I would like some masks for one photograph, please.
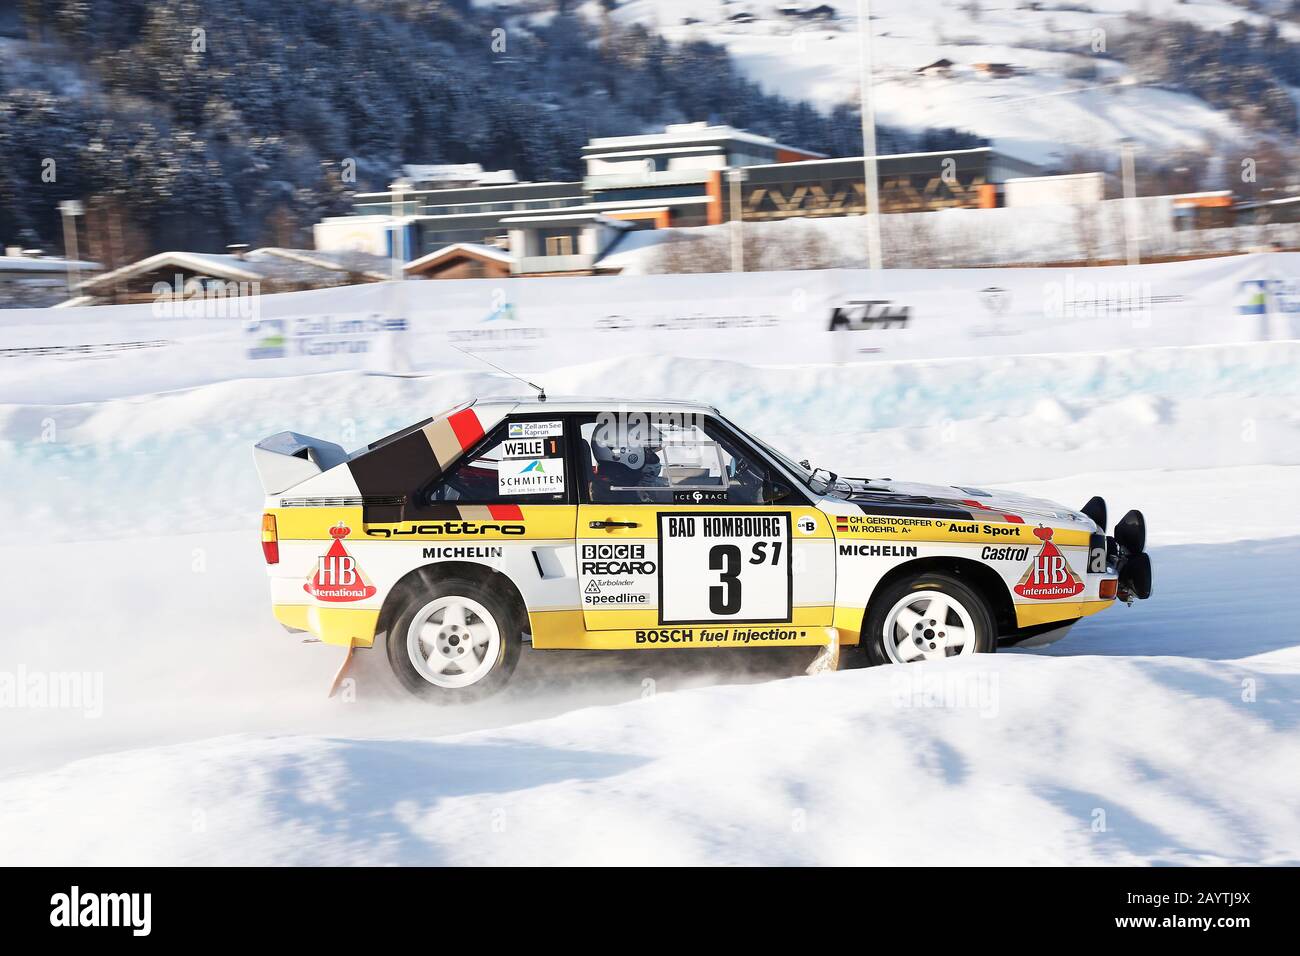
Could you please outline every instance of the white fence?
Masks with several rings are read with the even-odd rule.
[[[880,221],[885,266],[891,269],[996,267],[1067,263],[1122,262],[1127,258],[1125,203],[1117,199],[1096,203],[947,210],[884,215]],[[747,269],[862,268],[867,262],[866,233],[862,216],[746,223],[744,227]],[[1178,229],[1171,197],[1140,198],[1133,203],[1133,225],[1142,259],[1158,259],[1300,247],[1300,223],[1246,225],[1213,229]],[[628,273],[691,272],[701,263],[729,263],[730,226],[725,225],[668,231],[682,245],[676,248],[650,247],[612,256]]]

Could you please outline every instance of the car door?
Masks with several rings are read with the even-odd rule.
[[[621,410],[580,417],[575,423],[575,469],[579,493],[578,534],[578,582],[587,631],[716,626],[704,633],[720,635],[719,643],[728,643],[735,632],[721,633],[716,629],[758,625],[830,625],[834,613],[834,544],[828,519],[786,482],[758,450],[718,420],[706,415]],[[801,635],[781,638],[797,644]]]
[[[577,507],[574,485],[567,466],[569,460],[563,415],[544,412],[513,414],[501,421],[428,489],[419,521],[393,532],[395,540],[418,541],[424,560],[468,560],[487,564],[506,574],[517,587],[534,622],[538,612],[575,607],[577,600],[574,531]]]

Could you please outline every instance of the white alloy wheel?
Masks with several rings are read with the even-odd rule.
[[[883,646],[891,662],[904,663],[920,660],[934,660],[976,652],[977,636],[973,619],[967,608],[954,596],[935,590],[919,590],[908,593],[897,601],[885,617]]]
[[[437,686],[447,688],[463,688],[479,682],[490,672],[500,657],[501,637],[499,628],[491,613],[480,602],[458,595],[446,595],[431,600],[416,612],[407,630],[407,650],[412,664],[421,678]]]

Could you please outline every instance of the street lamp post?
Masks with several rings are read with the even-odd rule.
[[[1121,164],[1125,205],[1125,232],[1127,261],[1128,265],[1136,265],[1140,263],[1140,242],[1138,216],[1140,212],[1136,197],[1135,170],[1135,143],[1130,139],[1123,139],[1121,146]]]
[[[404,210],[404,195],[400,190],[394,189],[392,201],[392,224],[391,235],[392,277],[396,282],[404,279],[405,241]]]
[[[72,299],[75,295],[75,288],[80,283],[78,239],[75,218],[84,215],[84,204],[77,200],[67,200],[59,203],[58,207],[62,217],[64,244],[64,250],[67,272],[68,296]]]
[[[730,168],[727,172],[727,177],[730,184],[730,205],[731,269],[735,272],[744,272],[743,245],[743,210],[741,192],[741,184],[747,179],[744,170],[740,168]]]
[[[385,372],[392,374],[405,372],[409,369],[408,350],[403,346],[405,324],[396,320],[406,319],[405,300],[406,231],[404,201],[404,192],[394,187],[392,197],[391,257],[392,283],[388,287],[387,295],[389,315],[393,321],[389,330],[384,334],[378,357],[379,367]]]
[[[867,236],[868,267],[874,270],[882,269],[882,248],[880,232],[875,120],[871,91],[872,63],[872,30],[870,22],[870,0],[857,0],[860,78],[859,84],[860,110],[864,156],[863,163]]]

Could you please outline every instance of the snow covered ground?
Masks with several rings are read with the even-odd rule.
[[[22,629],[66,645],[26,665],[104,669],[104,715],[96,719],[69,712],[28,712],[5,738],[0,795],[0,858],[14,863],[897,863],[1300,862],[1300,820],[1293,797],[1300,782],[1300,663],[1291,570],[1300,556],[1300,539],[1156,549],[1159,598],[1088,621],[1054,648],[942,664],[794,677],[800,661],[776,652],[755,672],[732,673],[736,656],[525,655],[512,695],[475,709],[430,711],[411,704],[324,701],[333,654],[274,632],[264,619],[257,569],[239,565],[248,538],[225,535],[211,558],[222,570],[188,580],[166,570],[188,564],[192,540],[78,548],[78,557],[108,567],[85,598],[108,599],[96,613],[66,612],[58,634],[48,625]],[[142,572],[168,579],[165,595],[139,596]],[[54,571],[73,545],[39,555],[34,570]]]
[[[1217,140],[1240,138],[1242,130],[1229,116],[1194,96],[1145,86],[1126,64],[1092,54],[1099,42],[1109,51],[1128,14],[1194,22],[1201,29],[1226,30],[1237,20],[1263,25],[1269,17],[1226,0],[1143,0],[1091,0],[1087,3],[1038,3],[1035,10],[1016,0],[871,0],[877,119],[883,124],[911,130],[954,126],[992,138],[997,149],[1032,162],[1048,163],[1073,150],[1110,150],[1126,137],[1162,151],[1211,145]],[[625,0],[611,14],[619,21],[645,23],[675,41],[703,40],[725,46],[748,76],[769,92],[807,100],[824,109],[857,100],[860,68],[855,0],[765,0]],[[995,79],[976,70],[979,63],[1007,63],[1019,70],[1015,76]],[[917,76],[914,71],[943,57],[955,63],[947,75]],[[530,0],[480,0],[480,5],[519,9],[532,8]],[[800,12],[821,6],[834,10],[831,20]],[[581,8],[592,18],[600,16],[597,0],[590,0]],[[1296,26],[1281,24],[1286,36],[1300,35]],[[1080,78],[1083,69],[1096,69],[1096,76]]]
[[[1099,492],[1117,513],[1138,506],[1149,516],[1157,592],[1151,601],[1086,619],[1060,644],[973,659],[802,678],[806,651],[525,654],[510,693],[472,707],[439,710],[375,697],[363,681],[354,699],[324,698],[339,652],[286,636],[270,618],[256,530],[260,501],[247,447],[259,435],[288,426],[356,445],[468,393],[512,390],[494,376],[449,372],[409,379],[347,373],[226,383],[110,401],[0,407],[0,464],[11,492],[0,505],[0,560],[7,625],[0,639],[0,676],[88,675],[75,706],[0,707],[0,860],[17,863],[752,862],[1300,863],[1300,598],[1292,582],[1300,550],[1299,344],[1284,342],[1120,353],[762,369],[717,362],[606,362],[553,371],[547,382],[554,393],[665,393],[709,399],[775,445],[854,474],[1002,484],[1076,504]]]

